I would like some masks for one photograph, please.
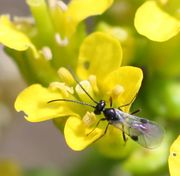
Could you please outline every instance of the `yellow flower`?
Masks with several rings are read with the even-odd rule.
[[[180,20],[177,18],[167,13],[161,9],[156,1],[152,0],[146,2],[140,6],[136,12],[134,22],[135,27],[138,32],[139,33],[145,36],[151,40],[161,42],[168,40],[178,34],[180,30]]]
[[[53,0],[49,0],[47,4],[45,0],[26,0],[27,3],[31,11],[33,17],[26,18],[22,17],[14,17],[12,21],[9,20],[9,17],[4,15],[0,16],[0,43],[5,46],[5,51],[14,59],[18,66],[22,74],[28,83],[31,84],[35,82],[38,82],[46,86],[53,81],[58,80],[57,69],[62,66],[69,65],[73,68],[75,67],[77,60],[77,51],[82,41],[86,34],[82,21],[91,16],[101,14],[110,7],[114,0],[99,0],[98,2],[94,0],[74,0],[70,1],[68,5],[65,4],[61,1]],[[68,61],[63,58],[69,58]]]
[[[9,16],[2,15],[0,18],[0,43],[4,44],[6,46],[15,50],[21,51],[28,50],[26,49],[31,48],[33,51],[36,58],[38,55],[37,51],[35,47],[31,41],[28,36],[17,30],[16,26],[11,23],[9,19]]]
[[[169,159],[168,159],[170,174],[172,176],[176,176],[180,175],[180,134],[176,140],[175,140],[171,146],[170,151]]]
[[[50,0],[50,3],[55,7],[51,9],[52,17],[56,17],[54,18],[54,22],[55,20],[57,28],[58,28],[59,23],[62,23],[61,28],[58,29],[61,30],[63,36],[71,36],[75,31],[78,24],[85,19],[90,16],[102,14],[105,10],[111,6],[113,2],[113,0],[98,0],[100,1],[92,0],[85,0],[87,1],[81,0],[71,0],[69,4],[67,5],[65,4],[61,1],[54,1]],[[60,20],[60,21],[56,19],[55,18],[57,18],[58,15]],[[63,29],[64,31],[64,32],[62,31]]]
[[[45,88],[40,85],[33,85],[27,88],[22,92],[18,96],[15,103],[15,107],[17,111],[23,111],[26,115],[26,119],[32,122],[37,122],[45,120],[57,118],[57,124],[59,127],[59,120],[63,117],[67,117],[64,128],[64,133],[66,141],[70,148],[77,151],[82,150],[97,140],[104,132],[107,122],[101,122],[97,128],[94,127],[99,119],[103,118],[103,115],[95,115],[93,112],[94,108],[76,103],[64,101],[52,101],[59,99],[66,99],[76,101],[82,101],[96,107],[96,103],[88,97],[87,93],[81,88],[79,84],[72,80],[72,76],[65,68],[60,68],[58,72],[64,82],[60,82],[52,83],[49,88]],[[131,102],[136,95],[140,87],[143,76],[141,69],[129,66],[120,67],[122,59],[122,51],[120,43],[117,39],[106,33],[97,32],[88,36],[83,42],[80,48],[80,50],[76,72],[82,86],[95,101],[99,102],[99,100],[105,100],[108,107],[110,96],[112,99],[113,107],[117,107]],[[130,105],[123,108],[123,111],[128,112],[130,107]],[[111,135],[109,129],[107,133],[110,137]],[[94,131],[88,135],[86,134],[90,133],[94,128]]]

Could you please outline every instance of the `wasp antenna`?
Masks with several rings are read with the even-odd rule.
[[[51,100],[46,103],[49,103],[56,102],[60,101],[71,102],[78,104],[84,105],[87,106],[94,108],[96,107],[92,105],[87,103],[76,100],[64,99],[53,99],[55,100]]]
[[[68,68],[72,75],[75,81],[87,95],[94,103],[98,104],[98,102],[92,98],[92,97],[84,88],[80,83],[78,80],[78,79],[71,68],[70,67]]]

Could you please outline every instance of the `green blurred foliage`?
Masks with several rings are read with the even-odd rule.
[[[162,145],[157,151],[149,150],[145,150],[132,144],[130,150],[129,148],[122,154],[120,149],[116,148],[116,144],[118,147],[118,141],[105,147],[103,143],[88,153],[84,160],[79,162],[69,170],[63,171],[66,176],[78,176],[82,175],[91,176],[101,175],[106,176],[138,176],[142,175],[147,176],[163,176],[167,175],[167,156],[171,140],[179,133],[180,115],[180,44],[180,36],[177,36],[164,43],[159,43],[147,40],[148,39],[137,34],[133,24],[134,16],[136,9],[145,1],[141,0],[134,1],[130,0],[116,0],[112,7],[102,15],[97,17],[93,17],[91,23],[91,31],[97,30],[111,33],[119,39],[122,44],[124,58],[123,65],[134,65],[142,68],[144,72],[144,80],[139,94],[134,104],[132,109],[138,108],[142,108],[142,113],[137,115],[146,117],[155,121],[165,128],[166,134],[165,140]],[[86,35],[86,30],[83,23],[82,25],[81,23],[69,46],[58,48],[63,57],[68,59],[59,59],[51,61],[50,66],[42,59],[42,63],[39,63],[35,60],[30,59],[28,51],[14,54],[11,50],[6,49],[7,53],[13,57],[26,81],[30,84],[38,82],[48,86],[48,83],[59,79],[55,71],[61,66],[65,66],[69,63],[68,58],[74,69],[76,65],[76,59],[79,47],[83,39]],[[61,172],[51,169],[40,170],[40,169],[26,171],[25,176],[61,176]],[[52,46],[52,50],[55,54],[57,49]],[[37,38],[33,38],[34,42],[36,43]],[[19,60],[22,56],[24,59]],[[39,70],[41,74],[37,74]],[[11,174],[11,176],[17,176],[12,174]],[[123,38],[125,34],[127,36]],[[57,58],[61,56],[56,56]]]
[[[35,169],[35,168],[33,169],[29,169],[25,171],[23,176],[63,176],[59,170],[54,168],[39,168]]]

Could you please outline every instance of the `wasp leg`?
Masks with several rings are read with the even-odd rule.
[[[132,115],[137,113],[141,111],[141,109],[138,109],[134,111],[130,114]]]
[[[112,106],[112,97],[109,98],[110,106],[111,108]]]
[[[128,139],[128,137],[127,139],[124,131],[124,125],[122,125],[122,136],[125,143],[126,145],[126,143]]]
[[[98,138],[94,141],[92,142],[94,143],[98,140],[102,138],[106,133],[108,129],[108,128],[111,123],[108,123],[103,134]]]
[[[87,136],[91,134],[98,126],[101,121],[105,121],[107,119],[103,118],[99,120],[96,125],[94,129],[87,134]]]
[[[130,102],[126,104],[120,106],[117,108],[121,110],[122,107],[125,107],[131,105],[129,104],[133,104],[132,103],[135,99],[137,97],[137,93]]]
[[[127,139],[124,132],[122,132],[123,139],[125,143],[127,142],[128,138]]]

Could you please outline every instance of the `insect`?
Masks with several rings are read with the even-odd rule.
[[[88,103],[76,100],[64,99],[57,99],[48,101],[48,103],[50,103],[58,101],[63,101],[75,103],[91,107],[94,109],[94,113],[97,115],[103,114],[105,118],[101,118],[97,123],[95,127],[88,135],[93,132],[96,127],[98,126],[101,121],[107,121],[108,123],[103,134],[100,138],[104,136],[106,133],[110,124],[122,131],[124,141],[126,142],[127,140],[126,135],[127,135],[133,140],[138,143],[143,147],[151,149],[156,147],[160,144],[162,140],[164,135],[164,131],[162,127],[156,123],[147,119],[138,117],[134,115],[132,115],[139,111],[138,110],[131,114],[123,112],[121,109],[123,107],[130,105],[134,99],[129,103],[119,107],[119,108],[113,108],[112,105],[112,101],[110,98],[110,107],[106,107],[106,103],[103,99],[98,102],[92,98],[88,92],[87,92],[74,75],[73,76],[76,82],[87,95],[95,104],[95,105],[88,104]]]

